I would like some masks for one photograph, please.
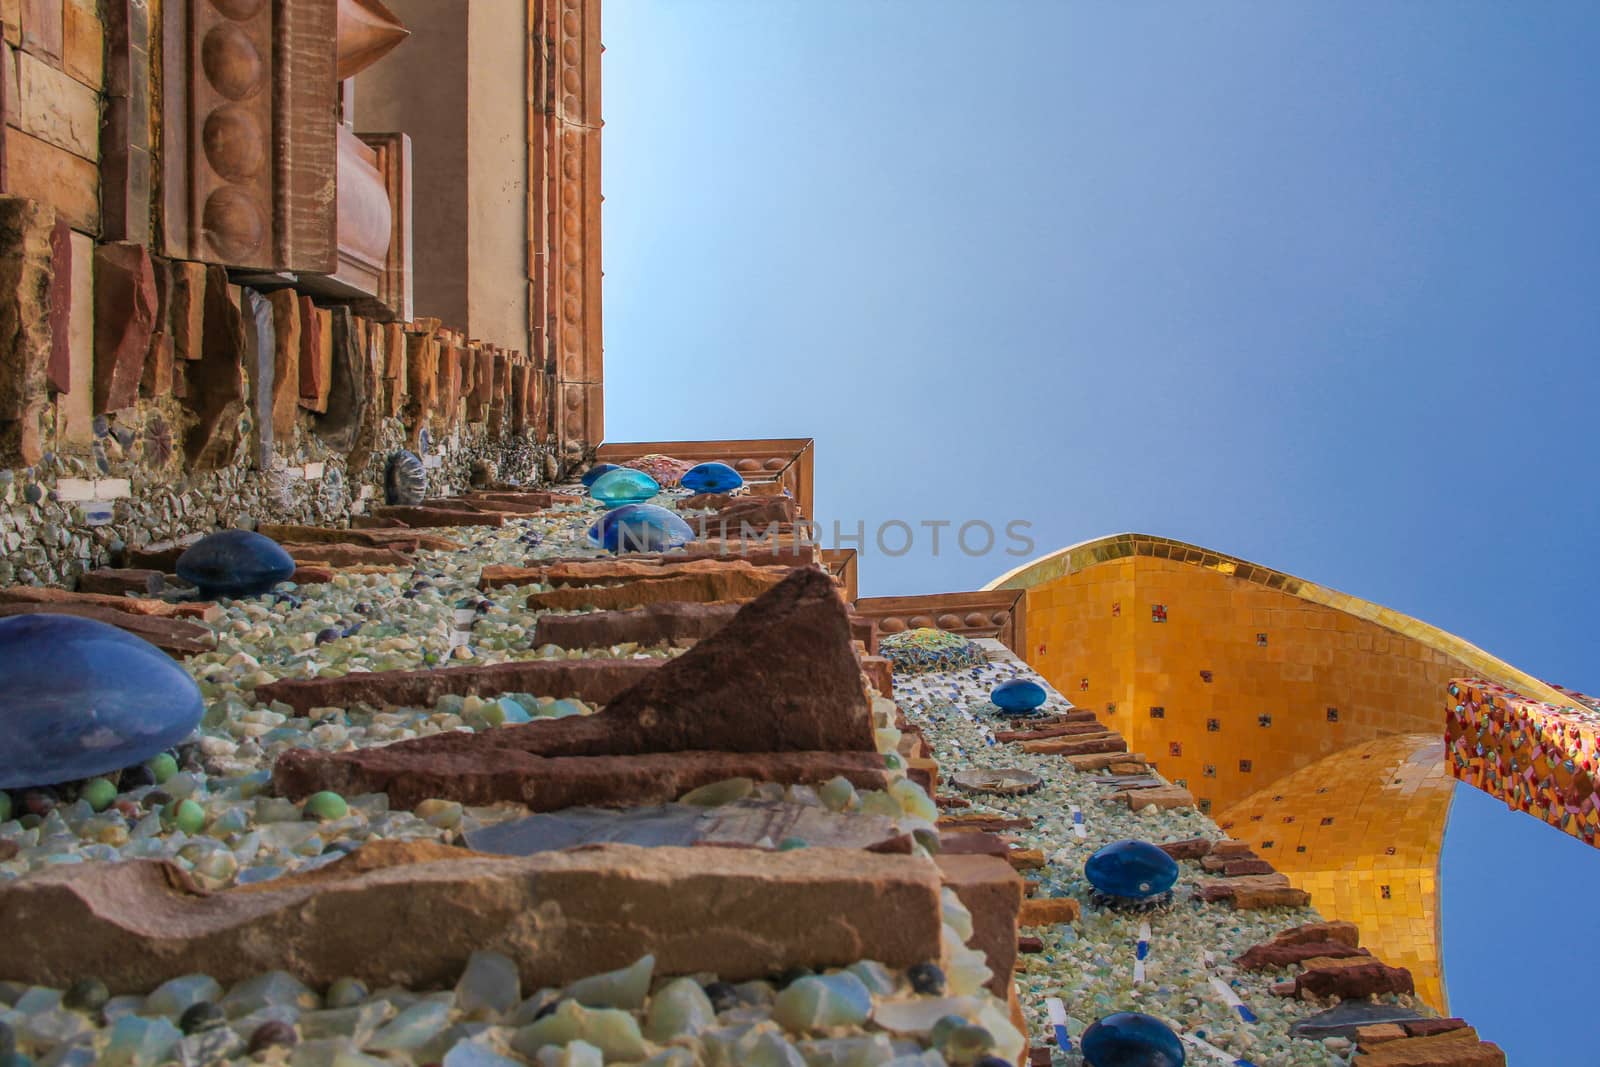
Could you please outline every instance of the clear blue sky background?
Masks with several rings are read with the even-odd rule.
[[[1600,347],[1600,6],[1592,3],[958,3],[951,0],[606,0],[605,211],[607,426],[611,439],[815,436],[819,513],[825,524],[1027,519],[1040,551],[1124,529],[1173,536],[1250,558],[1423,617],[1553,681],[1595,690],[1596,450],[1590,427]],[[1593,1061],[1591,966],[1600,931],[1600,853],[1462,788],[1444,852],[1445,959],[1454,1009],[1506,1047],[1514,1064]],[[977,587],[1020,560],[930,552],[926,531],[911,554],[862,557],[863,593],[912,593]]]

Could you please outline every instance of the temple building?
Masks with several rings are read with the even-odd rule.
[[[629,441],[605,425],[601,297],[601,3],[596,0],[2,0],[0,24],[0,682],[0,997],[0,1063],[592,1064],[1175,1064],[1497,1065],[1505,1053],[1450,1010],[1439,938],[1438,853],[1457,779],[1593,844],[1598,708],[1421,621],[1247,561],[1157,536],[1119,534],[1045,554],[976,591],[861,598],[856,552],[817,543],[812,439],[723,440],[711,409],[700,441]],[[40,726],[43,690],[74,691]]]

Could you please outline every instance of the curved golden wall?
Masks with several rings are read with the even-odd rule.
[[[1438,883],[1438,856],[1455,784],[1443,763],[1444,743],[1436,733],[1391,735],[1344,749],[1274,782],[1216,815],[1219,825],[1237,839],[1246,841],[1297,887],[1306,890],[1325,916],[1357,922],[1364,944],[1387,963],[1411,969],[1419,994],[1442,1013],[1448,1013],[1440,954]]]
[[[1028,661],[1076,705],[1090,708],[1169,778],[1190,788],[1200,805],[1313,896],[1313,903],[1327,918],[1355,920],[1375,953],[1412,968],[1420,993],[1442,1011],[1446,1001],[1438,948],[1437,859],[1453,787],[1444,763],[1442,698],[1453,678],[1483,677],[1550,703],[1570,703],[1563,694],[1455,636],[1386,608],[1247,561],[1169,539],[1126,533],[1076,545],[1029,563],[991,583],[989,588],[1027,589]]]

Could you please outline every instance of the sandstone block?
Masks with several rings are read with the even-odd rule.
[[[113,595],[123,595],[128,594],[145,595],[159,589],[165,578],[163,569],[129,568],[103,568],[89,571],[79,576],[77,583],[77,591]]]
[[[290,544],[279,545],[298,563],[338,567],[362,566],[397,567],[409,565],[413,559],[409,554],[392,549],[343,544]]]
[[[1408,1037],[1380,1043],[1364,1052],[1356,1062],[1370,1067],[1504,1067],[1506,1060],[1504,1052],[1493,1043],[1482,1042],[1474,1029],[1467,1027],[1430,1036]]]
[[[352,469],[358,470],[365,466],[376,436],[376,421],[371,392],[371,367],[366,348],[360,337],[359,324],[346,306],[319,312],[319,329],[323,328],[322,317],[326,315],[327,323],[324,339],[328,347],[326,363],[328,374],[325,394],[318,394],[322,404],[320,416],[313,420],[314,430],[330,448],[347,455]]]
[[[274,343],[274,370],[271,403],[273,432],[277,439],[289,441],[295,425],[300,388],[301,314],[301,300],[293,290],[281,289],[268,294],[267,299],[272,308]]]
[[[299,405],[313,412],[326,413],[333,379],[333,318],[330,311],[317,307],[309,296],[299,296],[301,326],[299,364]]]
[[[738,604],[665,602],[624,611],[563,615],[546,614],[539,617],[534,640],[536,646],[552,643],[566,649],[608,646],[631,642],[644,645],[693,643],[711,635],[731,621],[739,609]]]
[[[1332,942],[1354,947],[1359,946],[1359,931],[1355,923],[1346,921],[1332,921],[1307,924],[1284,931],[1275,936],[1269,943],[1275,945],[1292,945],[1310,942]]]
[[[65,219],[57,218],[50,237],[52,274],[50,284],[49,322],[51,347],[46,373],[50,388],[61,394],[70,392],[72,386],[71,363],[71,333],[73,285],[73,244],[71,227]]]
[[[1068,737],[1084,740],[1110,736],[1110,732],[1097,722],[1070,723],[1023,731],[997,731],[994,736],[998,742],[1026,742]]]
[[[503,515],[466,509],[418,506],[388,505],[374,509],[373,517],[379,519],[392,519],[414,528],[433,528],[455,526],[501,526],[505,522]]]
[[[43,204],[17,197],[0,197],[0,298],[0,466],[32,466],[40,461],[43,452],[38,423],[47,398],[47,370],[52,352],[52,235],[55,225],[55,214]]]
[[[1208,838],[1191,838],[1162,844],[1158,846],[1176,861],[1201,859],[1209,853],[1212,843]]]
[[[1254,946],[1236,959],[1235,964],[1245,970],[1263,970],[1281,968],[1316,958],[1347,958],[1371,955],[1365,950],[1337,942],[1321,941],[1288,944],[1263,943]]]
[[[8,125],[3,130],[8,192],[34,200],[53,209],[76,230],[87,233],[97,232],[100,226],[99,171],[96,163],[32,135],[13,125]]]
[[[1009,865],[994,857],[981,855],[960,855],[941,853],[936,859],[944,885],[952,889],[974,918],[972,946],[983,951],[989,966],[994,973],[987,987],[997,996],[1009,996],[1017,952],[1016,932],[1019,910],[1023,907],[1022,880]]]
[[[35,613],[71,615],[91,619],[111,625],[142,638],[176,658],[209,651],[215,647],[214,635],[207,627],[176,618],[136,614],[97,604],[60,602],[37,604],[0,604],[0,617]]]
[[[173,603],[157,599],[147,599],[70,591],[54,587],[13,586],[0,588],[0,604],[79,605],[106,607],[116,611],[139,615],[169,618],[205,618],[214,605],[202,602]]]
[[[1130,809],[1136,811],[1152,806],[1165,810],[1184,807],[1193,807],[1195,803],[1194,795],[1188,789],[1172,785],[1165,785],[1154,788],[1120,791],[1112,794],[1111,799],[1126,800]]]
[[[701,561],[673,569],[665,575],[650,574],[632,578],[622,578],[614,585],[576,585],[528,595],[527,606],[533,610],[573,610],[583,608],[617,610],[664,602],[691,602],[748,601],[778,586],[791,571],[780,567],[756,567],[742,560],[727,562]],[[848,645],[849,629],[846,621],[846,640]]]
[[[1020,742],[1022,751],[1034,754],[1073,756],[1092,754],[1127,753],[1127,744],[1120,734],[1109,733],[1103,736],[1095,736],[1087,738],[1055,738],[1037,741]]]
[[[0,971],[29,982],[65,987],[87,973],[100,977],[116,993],[143,993],[180,974],[207,973],[226,984],[269,970],[286,969],[317,988],[348,974],[372,986],[446,987],[455,982],[473,950],[496,950],[518,962],[524,989],[558,985],[653,954],[662,975],[714,970],[727,981],[745,980],[800,966],[819,969],[874,957],[895,968],[940,958],[939,869],[925,859],[826,849],[768,852],[605,845],[583,850],[504,859],[433,847],[374,845],[313,874],[210,895],[196,892],[180,869],[154,860],[59,868],[0,886],[0,924],[10,933],[0,946]],[[418,861],[383,865],[385,854]],[[450,922],[417,921],[429,916],[450,916]]]
[[[185,457],[193,470],[217,470],[230,464],[239,443],[239,418],[246,408],[244,358],[247,347],[243,315],[223,267],[209,267],[205,273],[203,342],[199,359],[190,359],[184,366],[185,406],[194,419],[184,438]]]
[[[172,263],[173,278],[170,300],[170,312],[176,355],[182,360],[199,360],[203,354],[204,324],[204,306],[206,286],[206,266],[202,263],[178,261]]]
[[[85,160],[95,162],[99,160],[101,116],[98,95],[94,89],[25,51],[14,52],[18,85],[14,110],[7,116],[29,134]]]
[[[150,265],[150,253],[141,245],[119,243],[94,247],[94,413],[98,414],[130,408],[139,397],[139,381],[144,375],[144,360],[150,349],[150,335],[155,331],[155,272]]]
[[[1327,997],[1337,995],[1343,1000],[1387,993],[1415,994],[1412,974],[1407,969],[1391,967],[1374,959],[1356,957],[1345,959],[1326,959],[1322,962],[1307,961],[1306,968],[1294,978],[1295,993],[1299,996]]]
[[[883,789],[888,781],[880,757],[866,753],[795,752],[736,753],[701,751],[606,756],[544,757],[509,747],[473,746],[471,735],[449,735],[450,744],[435,744],[420,752],[391,744],[328,756],[306,750],[292,750],[280,758],[274,770],[274,788],[280,794],[297,799],[325,789],[351,795],[385,791],[393,808],[411,808],[429,798],[444,798],[475,806],[517,802],[538,813],[584,806],[650,805],[672,802],[694,789],[736,777],[775,783],[816,785],[841,775],[861,789]]]
[[[1080,905],[1077,899],[1066,897],[1028,899],[1023,902],[1017,924],[1022,927],[1057,925],[1075,922],[1080,916]]]
[[[445,694],[490,696],[510,692],[605,703],[630,687],[663,662],[654,660],[532,660],[429,670],[356,673],[344,677],[282,680],[259,687],[254,691],[261,701],[282,701],[303,715],[314,707],[347,706],[359,703],[375,707],[402,706],[430,706]]]
[[[1110,752],[1081,754],[1066,757],[1066,761],[1077,772],[1089,772],[1104,769],[1117,762],[1121,762],[1131,757],[1122,754],[1124,750]],[[1142,755],[1136,755],[1132,758],[1143,759]]]

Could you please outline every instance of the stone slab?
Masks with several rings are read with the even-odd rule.
[[[673,644],[692,643],[717,632],[736,615],[740,605],[729,603],[686,603],[668,601],[630,610],[563,615],[546,614],[539,617],[533,643],[541,647],[548,643],[567,649],[609,646],[632,642],[646,647],[664,643]]]
[[[465,834],[466,847],[485,854],[524,855],[602,843],[629,844],[644,847],[689,847],[697,845],[775,849],[785,839],[798,838],[810,847],[849,848],[910,853],[911,838],[886,817],[861,813],[837,813],[809,804],[748,800],[710,808],[676,803],[615,809],[578,807],[488,826]]]
[[[944,884],[952,889],[974,918],[972,946],[983,951],[993,975],[987,986],[996,996],[1009,997],[1017,953],[1016,931],[1019,911],[1023,904],[1023,880],[1003,859],[982,855],[960,855],[941,852],[936,859]]]
[[[1104,736],[1085,738],[1054,738],[1045,740],[1020,742],[1022,751],[1033,754],[1072,756],[1092,754],[1124,753],[1128,751],[1126,742],[1119,734],[1109,733]]]
[[[332,678],[286,679],[258,687],[254,692],[260,701],[282,701],[304,716],[311,708],[365,704],[375,707],[410,706],[429,707],[445,694],[490,696],[510,692],[603,703],[619,695],[661,664],[660,660],[533,660],[426,670],[359,673]]]
[[[372,986],[447,987],[455,982],[473,950],[496,950],[517,961],[524,989],[559,985],[654,954],[660,975],[713,970],[730,982],[758,978],[795,967],[827,968],[870,957],[897,969],[942,957],[938,867],[924,859],[827,849],[768,852],[611,846],[517,858],[485,857],[441,847],[382,843],[308,875],[212,894],[198,892],[179,868],[156,860],[58,867],[0,886],[0,972],[22,981],[64,988],[85,975],[96,975],[116,994],[144,993],[173,977],[202,972],[227,985],[268,970],[287,970],[318,989],[346,975]]]
[[[192,622],[174,618],[135,614],[106,607],[86,604],[56,603],[52,604],[0,604],[0,617],[27,614],[61,614],[87,618],[114,626],[149,642],[175,658],[211,651],[215,646],[215,637],[210,629]]]

